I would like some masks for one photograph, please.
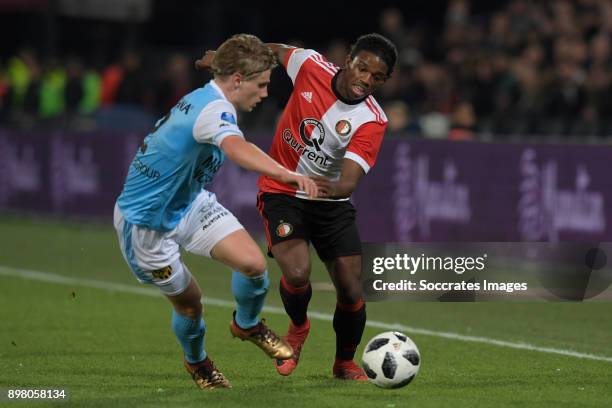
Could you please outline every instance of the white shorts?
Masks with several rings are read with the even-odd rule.
[[[125,259],[138,280],[143,283],[151,283],[157,286],[165,295],[174,296],[183,292],[190,283],[191,275],[180,259],[180,252],[181,248],[198,255],[210,257],[210,253],[214,246],[230,234],[244,228],[235,216],[228,210],[217,202],[215,194],[204,190],[196,198],[189,209],[174,230],[165,232],[153,230],[132,224],[126,220],[116,204],[114,211],[114,225],[117,232],[121,250]]]

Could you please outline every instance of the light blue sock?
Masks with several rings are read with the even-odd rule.
[[[172,328],[184,352],[185,357],[188,363],[194,364],[200,362],[206,358],[206,353],[204,349],[205,331],[206,327],[203,318],[198,321],[182,315],[173,310],[172,319]]]
[[[259,315],[262,309],[269,285],[269,280],[267,271],[262,275],[255,277],[248,277],[234,270],[232,277],[232,291],[237,303],[235,321],[240,327],[245,329],[253,327],[259,323]]]

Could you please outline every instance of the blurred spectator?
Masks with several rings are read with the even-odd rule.
[[[382,11],[379,20],[380,33],[390,39],[397,47],[399,54],[399,66],[413,67],[419,64],[422,60],[422,54],[420,50],[421,33],[417,29],[409,30],[404,22],[404,18],[401,11],[396,8],[387,8]]]
[[[407,44],[408,36],[407,29],[404,23],[404,18],[401,11],[396,8],[388,8],[383,10],[380,16],[379,24],[381,29],[381,33],[392,41],[396,46],[400,52],[405,49],[410,47],[408,43]]]
[[[39,103],[42,84],[42,69],[35,56],[32,54],[22,60],[27,63],[21,65],[19,61],[13,60],[15,64],[11,67],[14,71],[10,73],[11,87],[11,105],[13,109],[11,113],[12,119],[16,122],[26,127],[31,127],[39,113],[40,101]]]
[[[192,76],[193,70],[192,62],[184,55],[175,53],[169,57],[160,78],[156,88],[156,112],[159,116],[164,114],[179,101],[182,96],[188,93],[195,87]]]
[[[601,66],[607,69],[611,68],[610,67],[610,39],[609,34],[602,33],[598,33],[592,37],[589,46],[590,50],[589,51],[590,58],[589,62],[592,66],[594,65]]]
[[[138,103],[142,102],[142,96],[143,86],[141,85],[142,77],[138,75],[141,61],[139,55],[133,51],[126,51],[119,62],[111,64],[104,69],[102,76],[101,102],[102,106],[110,106],[116,103]]]
[[[37,65],[36,58],[32,51],[28,49],[23,49],[15,56],[9,59],[7,70],[8,77],[11,88],[12,96],[12,103],[14,108],[19,110],[22,106],[31,78],[31,72],[35,65]]]
[[[440,64],[425,63],[418,68],[418,78],[424,89],[424,98],[420,107],[420,111],[425,112],[440,112],[444,114],[449,114],[453,111],[456,101],[456,96],[453,82],[446,67]]]
[[[476,118],[472,104],[468,102],[462,102],[457,107],[453,113],[452,118],[451,125],[448,136],[449,140],[473,140],[475,136],[475,131]]]
[[[123,78],[123,71],[122,67],[118,64],[111,64],[103,71],[101,79],[101,106],[109,106],[115,103],[116,94],[117,94],[118,87]]]
[[[449,4],[448,9],[446,15],[446,20],[447,24],[452,25],[467,25],[469,22],[469,7],[470,5],[468,0],[451,0]]]
[[[39,97],[39,116],[44,119],[49,119],[57,117],[64,113],[65,107],[65,97],[64,93],[66,84],[66,73],[56,60],[51,60],[46,67],[42,78]]]
[[[114,101],[119,104],[142,105],[146,103],[146,86],[144,80],[144,71],[142,68],[142,58],[140,54],[132,50],[128,50],[124,54],[121,61],[121,74],[120,81],[118,82]]]
[[[424,137],[434,139],[440,139],[447,138],[450,128],[450,123],[447,115],[437,112],[432,112],[421,116],[419,123],[421,129]]]
[[[81,62],[75,57],[70,57],[67,63],[66,80],[64,95],[66,110],[67,114],[74,115],[80,111],[80,105],[84,95],[83,79],[84,73],[84,69]]]
[[[583,109],[586,100],[583,86],[585,79],[585,74],[581,67],[574,61],[568,60],[560,63],[556,67],[553,78],[546,93],[548,101],[545,108],[544,115],[550,121],[551,125],[550,133],[567,134],[573,122]]]
[[[498,92],[500,78],[495,74],[490,55],[483,55],[475,61],[472,76],[465,84],[464,96],[472,101],[472,105],[476,116],[481,119],[480,129],[486,131],[491,130],[494,114],[496,110],[496,96]]]
[[[94,113],[99,108],[101,101],[102,82],[99,74],[94,69],[89,69],[85,71],[82,80],[82,98],[79,105],[79,111],[83,114],[88,115]]]
[[[344,66],[344,64],[349,52],[349,46],[345,41],[341,40],[333,40],[329,45],[325,53],[327,60],[331,62],[340,67]]]
[[[387,131],[391,134],[403,135],[417,133],[419,130],[418,126],[412,119],[409,107],[405,102],[398,100],[389,103],[384,106],[384,110],[389,121]]]

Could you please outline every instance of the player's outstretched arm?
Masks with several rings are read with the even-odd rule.
[[[343,162],[340,178],[336,181],[331,181],[322,177],[316,177],[314,179],[319,189],[319,193],[318,197],[323,198],[332,198],[337,199],[350,197],[356,188],[360,180],[365,173],[361,166],[354,161],[349,159],[344,159]]]
[[[295,47],[283,44],[275,43],[266,43],[266,44],[275,54],[280,64],[282,65],[286,58],[287,54],[290,50],[294,49]]]
[[[228,158],[247,170],[255,171],[267,176],[271,177],[286,184],[292,185],[303,191],[309,196],[313,198],[317,197],[318,193],[318,188],[314,181],[308,177],[288,170],[273,159],[252,143],[248,142],[239,136],[226,136],[221,143],[221,148]]]

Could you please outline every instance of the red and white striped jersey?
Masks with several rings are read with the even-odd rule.
[[[322,176],[332,180],[339,180],[343,159],[350,159],[359,164],[366,174],[375,163],[387,124],[387,119],[383,111],[374,98],[370,96],[354,103],[340,100],[332,85],[340,68],[325,60],[323,56],[315,51],[295,48],[290,50],[283,64],[294,85],[294,89],[285,108],[275,133],[269,155],[288,169],[308,176]],[[262,192],[284,193],[307,199],[308,196],[292,187],[265,176],[260,176],[258,184]]]

